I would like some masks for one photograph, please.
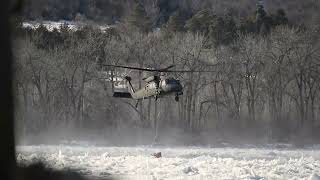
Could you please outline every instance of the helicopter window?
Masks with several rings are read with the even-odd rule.
[[[155,83],[150,83],[148,86],[151,88],[156,88],[156,87]]]
[[[165,80],[166,84],[175,84],[176,82],[176,80],[174,79],[167,79]]]

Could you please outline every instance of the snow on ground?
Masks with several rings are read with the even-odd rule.
[[[83,23],[84,22],[66,21],[28,21],[22,23],[22,27],[25,28],[35,29],[37,28],[41,25],[45,27],[48,31],[52,31],[55,29],[60,30],[61,27],[66,26],[70,29],[70,30],[75,31],[89,24]],[[108,29],[112,27],[110,26],[94,25],[102,31],[106,31]]]
[[[98,177],[109,177],[111,173],[113,176],[122,179],[224,179],[294,179],[319,180],[320,170],[320,149],[316,148],[293,150],[294,149],[253,148],[217,148],[179,147],[175,148],[163,147],[108,147],[80,146],[52,146],[42,145],[40,146],[21,146],[17,147],[17,159],[19,163],[24,164],[41,161],[56,169],[71,169],[84,175]],[[149,155],[156,152],[162,152],[162,158],[157,159]]]

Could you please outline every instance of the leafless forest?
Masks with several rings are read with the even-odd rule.
[[[36,29],[23,29],[19,20],[14,21],[15,34],[14,38],[15,72],[16,131],[19,137],[26,137],[47,134],[63,139],[67,135],[79,138],[85,136],[99,136],[103,139],[116,139],[122,143],[121,138],[129,137],[132,142],[149,143],[140,141],[154,138],[159,141],[177,142],[181,144],[204,144],[242,139],[255,142],[284,142],[309,143],[320,140],[320,34],[319,2],[315,0],[295,1],[278,1],[274,0],[259,4],[252,0],[234,1],[202,1],[198,0],[170,1],[164,6],[165,1],[110,1],[108,5],[85,6],[86,1],[65,1],[53,11],[38,12],[35,4],[30,4],[21,19],[48,19],[52,18],[104,22],[113,25],[104,32],[94,26],[87,26],[75,31],[63,26],[59,30],[49,31],[41,26]],[[101,64],[108,64],[155,68],[163,68],[173,64],[177,70],[203,71],[208,70],[213,72],[171,73],[166,75],[180,79],[184,87],[184,93],[179,102],[174,102],[174,97],[156,100],[152,99],[144,100],[136,110],[134,100],[117,99],[112,97],[113,90],[118,84],[118,76],[129,75],[133,77],[133,82],[136,89],[143,86],[144,73],[102,67]],[[48,0],[43,7],[50,6],[57,2]],[[108,11],[108,7],[119,7]],[[67,14],[61,14],[63,7]]]

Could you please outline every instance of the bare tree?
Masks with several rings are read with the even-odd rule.
[[[260,92],[258,88],[261,80],[261,70],[263,69],[264,63],[263,61],[265,57],[265,53],[267,46],[266,40],[263,39],[263,37],[255,36],[251,36],[247,36],[241,37],[238,43],[239,51],[239,57],[244,68],[244,72],[245,72],[244,76],[246,88],[247,105],[249,118],[249,123],[255,123],[256,119],[256,105],[258,97]]]

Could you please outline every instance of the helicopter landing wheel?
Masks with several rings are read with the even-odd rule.
[[[175,101],[178,102],[179,102],[179,96],[175,96]]]

